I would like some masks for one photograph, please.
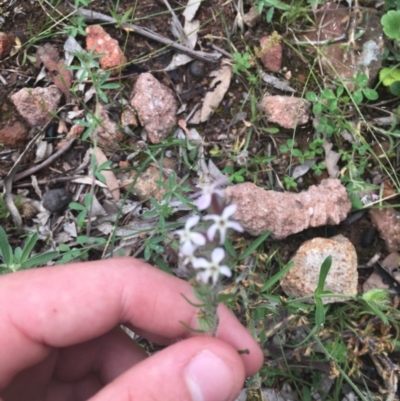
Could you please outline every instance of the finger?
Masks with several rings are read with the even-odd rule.
[[[46,388],[50,393],[47,397],[54,401],[63,399],[61,395],[75,393],[79,399],[87,399],[105,385],[136,364],[147,358],[147,353],[120,328],[117,328],[98,338],[73,346],[60,349],[58,352],[54,351],[43,361],[39,364],[18,374],[4,392],[0,392],[1,396],[8,400],[37,399],[45,399],[43,392]]]
[[[192,290],[189,284],[137,260],[129,258],[118,258],[110,260],[26,271],[0,277],[0,304],[9,306],[0,310],[0,330],[3,340],[0,346],[0,389],[18,372],[37,363],[46,357],[51,347],[64,347],[74,345],[102,335],[109,331],[119,323],[127,322],[141,330],[172,339],[183,338],[191,334],[180,322],[194,327],[196,320],[196,309],[183,299],[182,294],[193,299]],[[218,336],[238,349],[248,349],[249,353],[242,355],[248,376],[258,370],[262,362],[262,355],[261,351],[250,335],[226,308],[219,308],[220,325]]]
[[[129,401],[134,399],[159,401],[229,401],[234,400],[242,388],[245,378],[245,369],[242,360],[232,346],[215,338],[207,337],[198,337],[182,341],[168,347],[132,368],[100,391],[89,401],[102,401],[114,399],[121,401]]]

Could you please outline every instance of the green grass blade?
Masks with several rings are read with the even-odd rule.
[[[265,283],[261,290],[262,294],[264,292],[266,292],[274,285],[293,267],[294,263],[295,262],[290,262],[282,269],[270,279]]]
[[[13,262],[13,258],[12,249],[10,245],[9,244],[7,235],[3,228],[0,225],[0,253],[4,260],[4,262],[7,266],[11,266]]]
[[[267,231],[266,232],[257,238],[243,253],[239,258],[239,260],[243,260],[249,256],[267,239],[271,232]]]
[[[331,267],[332,263],[332,257],[328,256],[324,261],[321,266],[319,278],[317,287],[315,291],[315,295],[320,295],[324,290],[325,281]]]
[[[34,247],[35,246],[38,239],[38,233],[34,233],[33,235],[28,236],[24,247],[21,255],[20,262],[23,263],[27,260]]]

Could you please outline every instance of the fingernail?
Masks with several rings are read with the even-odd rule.
[[[185,370],[185,377],[190,394],[191,393],[193,401],[226,401],[230,399],[232,390],[232,384],[236,378],[232,369],[221,359],[209,351],[203,351],[195,356],[188,365]]]

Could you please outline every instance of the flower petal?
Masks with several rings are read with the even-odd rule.
[[[219,265],[220,262],[224,259],[225,255],[225,251],[221,248],[218,247],[213,250],[212,253],[211,257],[213,264]]]
[[[202,234],[195,232],[191,232],[190,237],[191,241],[196,245],[201,246],[205,245],[206,241],[206,238]]]
[[[197,225],[200,219],[200,217],[196,215],[195,215],[188,218],[185,224],[185,229],[188,230],[189,230],[196,225]]]
[[[218,228],[217,224],[214,224],[210,226],[207,231],[207,237],[212,241],[213,241],[216,233],[218,229]]]
[[[206,194],[204,192],[196,202],[196,206],[197,206],[199,210],[204,210],[208,208],[210,206],[212,198],[212,194]]]
[[[227,219],[235,213],[237,209],[237,206],[235,204],[231,204],[224,208],[224,209],[222,213],[222,217],[226,219]]]
[[[231,277],[232,276],[232,272],[230,268],[228,266],[222,265],[224,266],[220,266],[219,271],[219,273],[228,277]]]
[[[193,268],[197,269],[198,268],[209,268],[210,264],[211,263],[204,258],[193,258],[192,263],[193,264]]]
[[[238,223],[233,221],[229,221],[227,224],[227,227],[230,228],[234,229],[235,231],[242,232],[244,231],[243,227]]]

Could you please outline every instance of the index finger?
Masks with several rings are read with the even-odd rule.
[[[192,289],[188,283],[132,258],[117,258],[102,261],[39,269],[2,276],[0,280],[0,327],[2,338],[0,346],[0,388],[5,385],[20,371],[37,363],[45,358],[52,347],[65,347],[86,341],[104,334],[120,323],[129,323],[141,330],[172,339],[186,337],[191,334],[180,322],[184,322],[189,326],[195,326],[197,309],[183,299],[182,294],[192,299]],[[259,368],[262,362],[262,352],[249,333],[224,306],[219,309],[220,324],[217,336],[238,349],[247,349],[250,354],[243,354],[242,358],[248,375],[254,374]]]

